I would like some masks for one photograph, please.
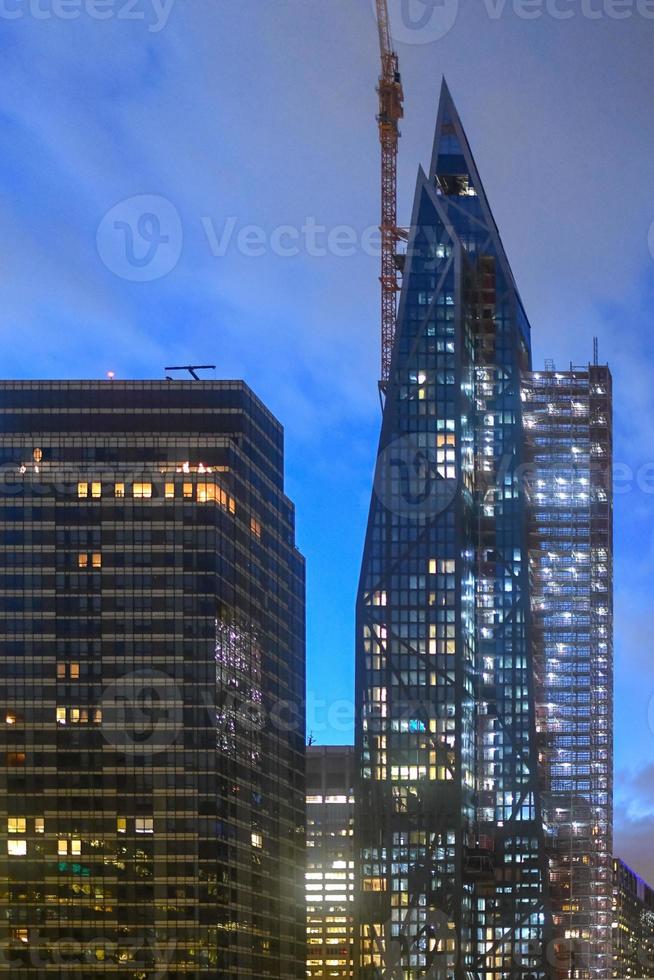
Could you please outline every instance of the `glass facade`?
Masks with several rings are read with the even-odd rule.
[[[2,857],[0,972],[12,976],[220,977],[224,978],[303,977],[305,968],[304,848],[304,565],[294,543],[294,511],[283,490],[283,429],[244,384],[237,382],[2,382],[0,386],[0,673],[3,696],[0,754]]]
[[[613,897],[613,920],[612,924],[613,944],[613,965],[611,975],[616,978],[654,978],[654,890],[639,876],[621,860],[614,858],[612,863]]]
[[[307,750],[306,774],[307,828],[306,906],[307,910],[307,978],[354,978],[354,878],[354,843],[353,838],[355,759],[353,746],[310,746]]]
[[[442,90],[430,173],[418,176],[389,383],[387,389],[357,605],[357,744],[359,775],[356,828],[360,886],[359,954],[363,978],[391,968],[405,980],[426,977],[542,977],[549,916],[546,895],[546,866],[538,782],[528,569],[527,501],[521,476],[524,454],[520,376],[530,368],[529,326],[459,117],[445,84]]]
[[[534,636],[538,679],[538,727],[543,779],[543,798],[549,851],[550,891],[559,976],[605,978],[611,971],[613,736],[612,473],[612,383],[608,366],[592,365],[557,372],[550,363],[547,370],[526,375],[523,385],[523,408],[530,455],[531,539],[530,563]]]

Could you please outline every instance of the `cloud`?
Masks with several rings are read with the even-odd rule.
[[[210,253],[201,219],[257,224],[269,232],[282,223],[299,227],[309,215],[328,227],[346,223],[359,231],[379,221],[379,154],[376,129],[377,32],[370,3],[241,0],[178,0],[165,29],[154,35],[141,22],[24,20],[3,23],[0,117],[4,153],[0,162],[0,270],[3,299],[0,327],[5,373],[14,376],[102,376],[110,366],[121,376],[161,376],[164,364],[191,359],[217,363],[219,376],[244,376],[287,426],[288,459],[304,534],[322,581],[338,581],[323,603],[319,585],[312,594],[312,658],[351,657],[351,615],[366,506],[332,508],[334,499],[366,500],[378,425],[379,291],[377,261],[358,252],[352,258],[265,255],[254,260],[233,249],[219,259]],[[529,23],[510,13],[490,21],[483,4],[463,4],[448,37],[434,44],[399,47],[407,99],[399,166],[400,216],[406,221],[418,165],[430,153],[440,75],[446,73],[470,140],[532,323],[536,364],[550,356],[563,366],[589,360],[593,334],[615,371],[616,458],[634,465],[654,459],[651,312],[654,301],[654,264],[646,240],[654,214],[654,191],[647,177],[654,150],[648,94],[654,86],[651,38],[639,19]],[[643,718],[652,677],[650,643],[652,604],[654,497],[635,493],[616,502],[617,663],[619,668],[618,757],[642,761],[649,746],[632,717]],[[171,200],[183,218],[185,247],[180,263],[168,277],[151,284],[121,282],[100,263],[94,237],[103,215],[118,202],[136,194],[159,194]],[[322,457],[336,445],[343,463],[324,474]],[[340,671],[329,671],[327,696],[339,697]]]
[[[654,850],[651,845],[654,838],[654,816],[650,815],[642,816],[633,816],[626,805],[621,804],[615,806],[614,823],[614,855],[620,858],[654,888]]]

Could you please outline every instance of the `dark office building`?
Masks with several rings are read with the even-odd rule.
[[[560,975],[603,980],[611,974],[613,738],[613,708],[612,383],[608,366],[593,364],[557,371],[551,362],[544,370],[526,375],[523,385],[524,420],[530,452],[531,543],[530,563],[537,686],[537,725],[543,777],[542,785],[549,858],[553,932]]]
[[[393,964],[406,980],[438,975],[444,978],[539,978],[545,974],[544,948],[549,925],[545,854],[537,768],[534,680],[529,622],[527,500],[520,476],[524,455],[520,377],[530,366],[530,328],[463,129],[446,85],[442,89],[430,172],[418,177],[364,553],[357,612],[357,749],[360,768],[355,827],[361,889],[360,953],[362,977],[373,977],[384,962]]]
[[[350,978],[354,976],[354,903],[355,899],[354,806],[355,754],[352,746],[310,746],[307,750],[306,780],[307,826],[306,904],[307,918],[307,978]]]
[[[654,978],[654,889],[620,859],[613,858],[613,970],[611,975],[616,978]]]
[[[0,972],[23,976],[218,977],[227,979],[302,978],[305,969],[304,846],[304,567],[294,543],[294,508],[283,492],[283,429],[246,386],[241,382],[4,382],[0,384],[0,684],[2,691],[0,825],[3,830]]]

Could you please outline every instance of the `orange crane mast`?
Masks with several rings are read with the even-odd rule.
[[[380,390],[384,391],[389,377],[390,365],[397,314],[397,294],[400,287],[400,268],[397,257],[398,242],[407,235],[397,227],[397,163],[400,132],[398,123],[404,114],[403,105],[404,97],[398,57],[392,46],[387,0],[376,0],[378,27],[382,69],[378,84],[379,106],[378,124],[381,149],[381,333],[381,371]]]

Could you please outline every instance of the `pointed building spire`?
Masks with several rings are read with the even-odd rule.
[[[430,170],[430,181],[436,183],[445,195],[465,196],[467,190],[485,198],[483,187],[463,126],[445,78],[443,78],[441,88]]]

